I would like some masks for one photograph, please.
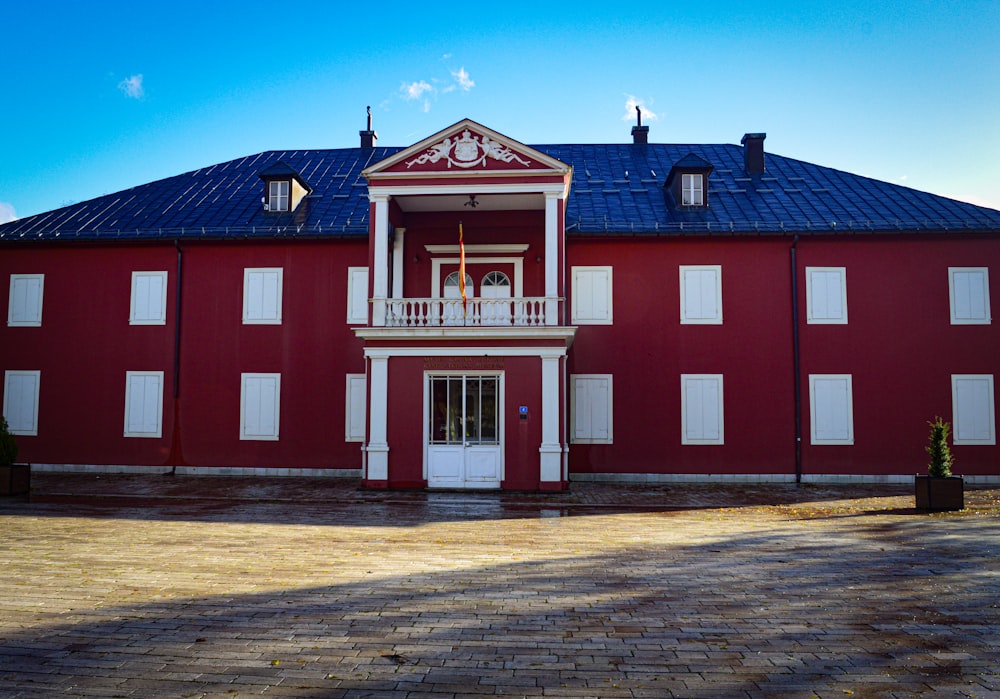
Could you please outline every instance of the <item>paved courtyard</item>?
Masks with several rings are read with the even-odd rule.
[[[968,509],[959,513],[917,514],[910,489],[896,486],[610,486],[582,482],[563,494],[373,493],[359,490],[354,480],[39,475],[29,498],[0,498],[0,697],[388,697],[397,698],[522,697],[1000,697],[1000,487],[966,491]]]

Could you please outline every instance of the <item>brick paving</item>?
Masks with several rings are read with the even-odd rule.
[[[346,480],[39,474],[29,498],[0,498],[0,697],[316,697],[457,698],[484,697],[1000,697],[1000,487],[969,490],[965,512],[930,514],[914,512],[911,489],[897,486],[618,486],[583,483],[557,494],[369,492]]]

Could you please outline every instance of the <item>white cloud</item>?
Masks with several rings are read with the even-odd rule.
[[[426,94],[433,94],[434,88],[425,81],[421,80],[407,84],[405,82],[400,89],[404,99],[409,100],[416,100],[421,98]]]
[[[18,218],[13,205],[6,202],[0,202],[0,224],[16,220]]]
[[[459,88],[464,91],[468,91],[475,86],[475,82],[470,78],[468,73],[463,66],[457,71],[452,71],[451,74],[456,81]]]
[[[143,78],[143,74],[136,74],[121,81],[117,86],[127,97],[135,99],[141,99],[144,97]]]
[[[635,121],[637,116],[636,109],[638,106],[641,110],[641,116],[644,121],[656,121],[659,116],[647,106],[644,100],[630,94],[626,94],[625,114],[621,118],[622,121]]]

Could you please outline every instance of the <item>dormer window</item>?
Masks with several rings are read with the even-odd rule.
[[[708,207],[708,193],[706,187],[707,181],[713,170],[713,165],[694,153],[690,153],[674,163],[667,178],[665,186],[676,207],[684,209],[703,209]]]
[[[268,183],[268,210],[272,212],[277,212],[288,211],[289,207],[289,202],[290,182],[287,180],[275,180]]]
[[[296,210],[303,199],[312,192],[311,188],[294,169],[280,160],[257,174],[264,183],[264,191],[262,199],[262,205],[265,211],[270,213],[291,212]]]
[[[703,176],[700,174],[682,174],[682,206],[703,206],[704,202],[703,191]]]

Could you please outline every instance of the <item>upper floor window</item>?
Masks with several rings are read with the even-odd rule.
[[[133,272],[131,294],[129,323],[133,325],[164,325],[166,321],[166,311],[167,271],[154,271],[152,272]]]
[[[572,268],[572,295],[571,322],[578,324],[613,324],[612,266],[581,266]]]
[[[289,202],[290,182],[285,180],[277,180],[268,182],[268,210],[272,212],[281,212],[289,210]]]
[[[847,312],[846,269],[842,267],[806,267],[806,273],[807,323],[812,324],[846,324],[848,317]]]
[[[989,290],[988,267],[949,267],[948,272],[949,278],[950,310],[951,324],[991,324],[991,318],[989,296]]]
[[[38,436],[38,417],[40,370],[7,370],[5,374],[3,402],[3,415],[7,419],[9,430],[12,434],[30,436]]]
[[[703,206],[704,201],[703,190],[703,176],[700,174],[682,174],[682,206]]]
[[[722,308],[722,292],[721,273],[722,269],[720,265],[702,265],[698,266],[680,266],[680,312],[682,324],[723,324]]]
[[[244,272],[244,291],[243,324],[281,324],[282,318],[282,288],[283,268],[247,268]]]
[[[8,314],[8,326],[15,327],[23,327],[42,326],[42,307],[44,280],[44,274],[12,274],[10,278],[10,290]]]

